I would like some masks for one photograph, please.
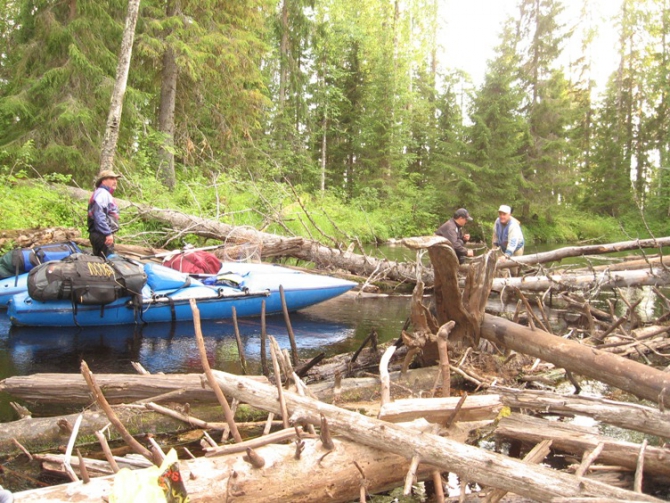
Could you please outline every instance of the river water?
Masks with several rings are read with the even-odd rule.
[[[93,373],[136,373],[131,362],[138,362],[151,373],[170,373],[203,372],[192,322],[156,324],[141,326],[105,326],[80,328],[12,328],[5,312],[0,312],[0,380],[6,377],[39,373],[79,373],[81,360],[85,360]],[[361,297],[352,292],[290,315],[290,321],[300,358],[311,358],[323,352],[328,356],[357,349],[372,330],[376,330],[381,342],[397,338],[408,315],[409,297]],[[212,368],[233,373],[241,373],[240,359],[233,323],[228,321],[202,323],[202,331],[209,362]],[[249,373],[260,374],[261,318],[238,319],[240,337]],[[266,334],[275,338],[281,348],[291,349],[287,326],[282,315],[273,315],[266,318]],[[10,397],[0,391],[0,422],[16,419],[9,404]]]
[[[201,372],[202,368],[192,323],[156,324],[141,326],[105,326],[75,329],[61,328],[12,328],[5,312],[0,312],[0,379],[11,376],[50,372],[57,373],[79,373],[81,360],[85,360],[93,373],[136,373],[130,362],[138,362],[151,373],[170,373]],[[351,292],[313,307],[291,314],[290,318],[300,358],[310,358],[322,352],[327,356],[356,350],[372,330],[376,330],[380,343],[398,338],[409,314],[410,298],[406,296],[383,296],[367,297]],[[203,322],[202,329],[210,365],[214,369],[235,373],[241,373],[240,359],[233,324],[229,321]],[[249,373],[260,374],[261,319],[248,318],[237,321]],[[266,318],[266,333],[274,337],[282,348],[290,348],[287,327],[282,315]],[[375,256],[383,256],[392,260],[414,260],[415,253],[403,247],[386,247],[375,251]],[[10,397],[0,391],[0,422],[16,419],[14,413],[9,405]],[[497,309],[504,310],[506,306],[500,305]]]

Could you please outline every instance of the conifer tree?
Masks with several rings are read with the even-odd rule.
[[[489,66],[483,86],[475,95],[469,114],[473,123],[469,128],[468,137],[469,152],[468,161],[472,171],[473,182],[477,189],[477,199],[488,213],[495,215],[499,205],[505,203],[520,209],[524,203],[524,190],[527,185],[524,175],[527,159],[523,152],[528,151],[530,139],[527,122],[522,112],[525,95],[518,85],[517,70],[519,63],[514,42],[514,27],[512,23],[507,23],[498,47],[496,57]]]
[[[109,0],[103,3],[91,0],[80,0],[76,2],[34,2],[30,0],[18,0],[15,5],[14,17],[4,39],[11,47],[2,66],[2,80],[5,84],[0,89],[0,120],[4,127],[0,128],[0,148],[6,152],[5,163],[11,164],[22,155],[26,145],[32,145],[31,166],[38,174],[59,173],[73,174],[88,186],[92,175],[97,172],[101,145],[118,58],[118,54],[127,8],[126,1]],[[129,138],[130,129],[122,124],[120,131],[121,142]]]

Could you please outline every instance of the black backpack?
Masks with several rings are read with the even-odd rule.
[[[0,272],[0,278],[8,277],[28,272],[38,265],[51,261],[60,260],[74,253],[83,253],[77,244],[71,241],[41,245],[33,248],[17,248],[12,250],[0,258],[1,265]]]
[[[147,278],[142,265],[121,257],[110,260],[96,256],[77,253],[69,256],[60,261],[45,263],[34,268],[29,272],[28,281],[28,293],[33,299],[41,301],[58,300],[70,300],[73,304],[92,305],[103,305],[108,304],[120,297],[131,295],[139,295]]]

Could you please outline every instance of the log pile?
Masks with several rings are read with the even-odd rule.
[[[435,268],[434,311],[423,305],[423,274],[419,273],[410,315],[411,324],[402,334],[402,344],[366,347],[353,356],[337,358],[308,372],[304,383],[281,352],[272,351],[274,371],[270,379],[237,376],[209,369],[203,357],[204,375],[94,375],[83,363],[81,376],[44,375],[9,378],[0,383],[0,390],[27,401],[42,402],[64,400],[58,388],[68,387],[67,403],[93,409],[59,422],[58,418],[22,419],[0,431],[0,450],[12,458],[30,457],[51,473],[62,473],[71,483],[17,492],[15,502],[103,500],[119,489],[117,472],[124,463],[139,471],[149,464],[159,464],[173,444],[157,435],[158,414],[167,416],[166,429],[194,431],[195,440],[189,449],[179,448],[178,472],[192,501],[280,502],[367,501],[370,495],[397,489],[409,496],[419,485],[431,488],[430,501],[445,501],[448,475],[457,476],[461,501],[505,501],[515,495],[535,501],[664,501],[670,493],[670,450],[665,443],[670,436],[670,373],[628,357],[646,354],[662,358],[668,342],[666,315],[649,324],[638,318],[633,303],[623,315],[598,309],[573,294],[565,294],[562,301],[579,309],[582,326],[579,338],[554,335],[543,308],[545,297],[528,298],[506,278],[495,278],[496,257],[492,251],[469,269],[464,288],[454,251],[439,238],[415,245],[427,248]],[[555,390],[554,381],[545,386],[554,392],[519,388],[552,373],[570,381],[578,393],[581,378],[600,381],[631,401],[592,398]],[[519,298],[514,321],[486,313],[488,296],[501,279]],[[641,443],[619,440],[569,419],[579,417],[638,433]],[[130,449],[142,456],[140,461],[113,453],[108,442],[122,437]],[[100,443],[102,461],[86,457],[81,452],[92,436]],[[40,442],[67,444],[64,455],[38,453]],[[244,423],[239,419],[243,405],[253,410],[258,422]],[[357,359],[367,374],[376,365],[379,375],[360,377],[351,369]],[[505,449],[493,451],[478,441],[487,434]],[[136,417],[152,414],[149,423]],[[197,316],[193,332],[199,337]],[[223,410],[207,407],[218,402]]]

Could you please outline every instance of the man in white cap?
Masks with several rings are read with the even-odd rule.
[[[503,253],[503,258],[508,259],[513,256],[519,256],[523,255],[525,243],[519,220],[511,216],[512,210],[510,206],[506,205],[500,205],[498,212],[499,215],[495,222],[494,226],[492,243],[494,248],[499,247]]]
[[[468,211],[464,208],[457,209],[452,218],[447,221],[436,230],[435,234],[443,237],[449,240],[461,264],[465,262],[465,257],[472,257],[474,254],[473,250],[466,248],[465,244],[470,238],[469,234],[464,234],[462,228],[467,222],[473,220]]]
[[[96,188],[89,201],[87,220],[90,241],[92,246],[93,255],[107,257],[114,253],[114,234],[119,230],[119,209],[112,195],[117,187],[117,180],[122,176],[111,170],[103,170],[97,175],[95,183]]]

